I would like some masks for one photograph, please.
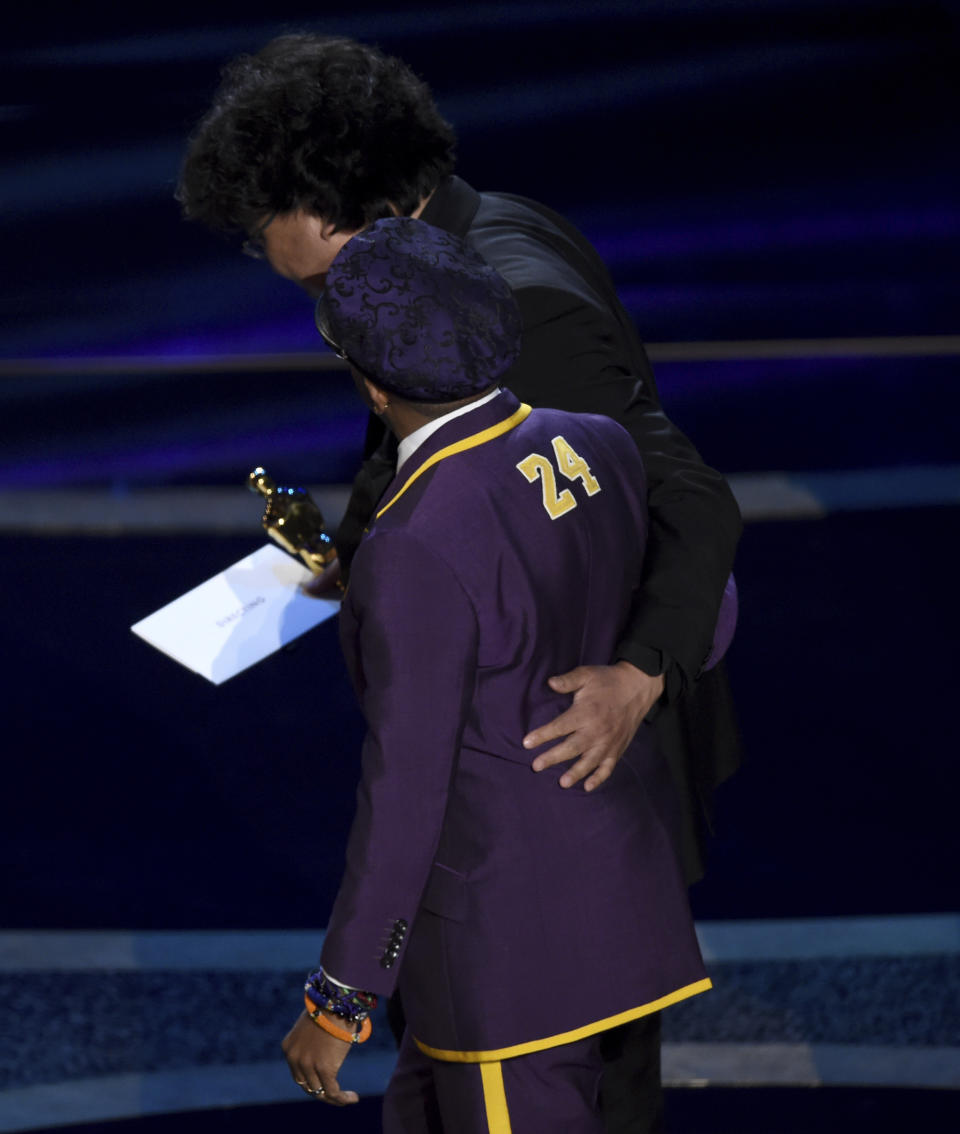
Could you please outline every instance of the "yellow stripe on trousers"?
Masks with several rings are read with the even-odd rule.
[[[480,1063],[480,1068],[488,1130],[489,1134],[511,1134],[511,1126],[505,1093],[501,1062]]]

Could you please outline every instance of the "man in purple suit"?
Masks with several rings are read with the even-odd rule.
[[[405,63],[352,40],[308,34],[278,36],[253,56],[241,56],[227,67],[220,91],[192,137],[177,191],[186,215],[225,232],[245,234],[245,249],[317,298],[336,252],[368,224],[393,214],[415,216],[466,241],[507,280],[519,306],[524,329],[522,350],[502,381],[531,406],[607,415],[629,430],[643,458],[649,513],[648,543],[632,609],[612,652],[600,663],[551,674],[554,691],[572,695],[556,718],[523,723],[531,761],[541,770],[562,762],[564,785],[603,783],[636,731],[653,728],[680,790],[681,848],[689,882],[702,875],[703,838],[711,825],[713,789],[731,774],[739,760],[738,732],[723,668],[704,665],[719,614],[730,630],[735,607],[729,577],[741,523],[736,503],[721,474],[706,466],[690,442],[664,414],[645,349],[595,248],[562,217],[538,202],[501,193],[479,193],[453,174],[455,137],[424,84]],[[651,1134],[662,1130],[658,1016],[649,1015],[606,1033],[603,1095],[608,1134]],[[396,435],[371,413],[362,467],[335,539],[342,578],[396,468]]]
[[[591,792],[562,789],[553,775],[534,775],[522,739],[530,724],[550,721],[565,703],[547,684],[551,674],[608,660],[622,632],[641,571],[647,524],[642,462],[629,434],[609,418],[531,409],[496,383],[520,352],[520,315],[507,283],[462,240],[417,219],[380,220],[346,243],[333,262],[316,314],[321,332],[343,353],[368,404],[399,439],[398,469],[356,554],[341,621],[342,644],[368,725],[356,815],[319,968],[307,981],[307,1008],[283,1043],[295,1081],[314,1096],[342,1106],[357,1099],[336,1081],[349,1046],[369,1034],[368,1014],[376,997],[401,989],[409,1025],[384,1105],[384,1130],[593,1134],[604,1129],[598,1100],[603,1032],[709,988],[696,942],[677,854],[674,786],[650,727],[642,727],[607,782]]]

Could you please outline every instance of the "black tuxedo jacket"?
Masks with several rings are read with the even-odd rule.
[[[606,268],[588,241],[563,218],[536,202],[503,194],[480,194],[454,176],[437,189],[422,215],[424,221],[468,239],[482,256],[506,278],[516,296],[524,322],[521,356],[501,381],[523,401],[535,406],[604,414],[623,424],[638,444],[647,474],[650,529],[644,569],[632,614],[615,654],[649,673],[666,673],[667,696],[651,727],[656,727],[685,802],[684,858],[690,880],[701,874],[701,826],[709,818],[712,789],[738,765],[738,736],[723,665],[701,676],[741,528],[738,506],[721,474],[705,465],[692,444],[663,414],[649,361],[631,319],[619,301]],[[396,446],[377,417],[370,417],[364,463],[335,541],[346,571],[364,528],[394,471]]]

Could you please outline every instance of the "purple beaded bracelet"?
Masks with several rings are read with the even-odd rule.
[[[308,976],[305,986],[306,995],[316,1008],[325,1010],[352,1023],[362,1022],[377,1005],[377,995],[342,986],[328,977],[320,967]]]

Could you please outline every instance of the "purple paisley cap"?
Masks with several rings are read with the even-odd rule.
[[[393,217],[380,220],[352,237],[334,258],[315,312],[318,330],[330,346],[381,387],[411,401],[439,402],[460,400],[486,390],[512,365],[520,351],[522,318],[506,281],[460,238],[412,217]]]

